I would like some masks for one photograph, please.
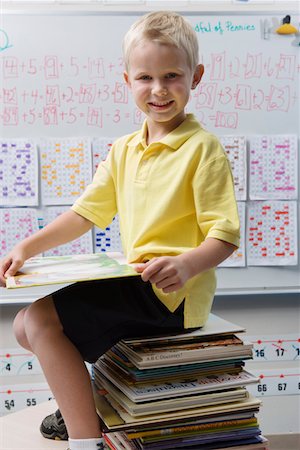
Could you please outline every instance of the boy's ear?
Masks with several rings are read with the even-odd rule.
[[[194,72],[192,84],[191,88],[194,89],[195,89],[200,82],[204,73],[204,67],[202,64],[198,64],[200,65],[197,65],[195,70]]]
[[[131,84],[130,82],[128,73],[125,71],[123,73],[123,77],[125,82],[129,88],[131,88]]]

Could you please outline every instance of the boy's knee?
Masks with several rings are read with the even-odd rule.
[[[13,330],[15,337],[17,341],[22,347],[27,349],[30,350],[30,346],[28,342],[25,330],[24,322],[24,318],[27,308],[24,308],[18,312],[14,320],[13,325]]]
[[[26,310],[24,314],[24,329],[29,343],[37,337],[42,334],[49,332],[62,331],[62,327],[61,325],[51,296],[47,296],[31,304]]]

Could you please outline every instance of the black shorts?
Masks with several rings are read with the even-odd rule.
[[[105,352],[122,338],[142,337],[166,334],[184,332],[184,320],[183,316],[184,302],[173,313],[155,296],[150,283],[143,282],[140,277],[128,277],[126,278],[90,281],[73,284],[53,293],[52,297],[65,334],[80,352],[86,362],[94,362]]]

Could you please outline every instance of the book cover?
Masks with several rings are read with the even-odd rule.
[[[161,383],[147,383],[136,385],[128,385],[124,379],[116,376],[102,361],[99,361],[100,366],[100,370],[95,367],[95,372],[105,376],[111,382],[129,398],[134,402],[141,402],[145,401],[184,396],[198,393],[211,392],[232,388],[241,387],[258,382],[258,378],[249,373],[244,370],[237,374],[233,374],[225,373],[199,377],[192,380],[179,379]]]
[[[153,425],[160,426],[164,423],[176,422],[178,424],[181,420],[186,419],[220,416],[226,414],[236,414],[243,411],[257,412],[261,404],[260,400],[255,398],[250,395],[248,399],[235,402],[218,405],[206,406],[198,408],[194,408],[172,412],[152,414],[153,415],[133,416],[130,414],[120,405],[114,400],[112,396],[105,391],[95,390],[94,396],[97,412],[103,423],[103,426],[106,431],[129,430],[135,429],[141,427]]]
[[[230,434],[221,433],[221,436],[209,436],[207,437],[199,435],[194,436],[174,439],[170,439],[166,442],[161,441],[147,444],[143,443],[139,440],[134,440],[141,450],[164,450],[185,449],[210,450],[224,448],[236,445],[236,446],[245,444],[255,444],[260,442],[260,430],[256,430],[256,432],[252,434],[246,431],[242,431]]]
[[[251,426],[258,426],[258,421],[256,417],[252,417],[248,418],[243,418],[228,420],[209,421],[207,420],[203,423],[196,423],[184,425],[176,425],[172,428],[166,428],[147,430],[141,430],[133,432],[128,431],[127,435],[129,439],[140,438],[157,437],[165,435],[170,435],[174,433],[187,432],[193,432],[209,430],[215,430],[235,427],[240,428]]]
[[[116,373],[116,376],[123,377],[127,384],[137,384],[149,381],[166,381],[178,378],[178,377],[193,378],[200,376],[205,376],[227,372],[232,373],[239,373],[244,365],[241,361],[237,362],[222,362],[222,364],[216,364],[214,365],[201,367],[201,364],[190,364],[177,366],[165,367],[153,369],[146,369],[142,370],[134,368],[125,368],[121,365],[113,358],[111,358],[107,353],[100,358],[104,361],[103,362],[110,367],[111,371]],[[98,360],[94,365],[98,368]]]
[[[181,350],[171,350],[164,352],[161,351],[156,353],[148,354],[139,354],[126,345],[122,340],[115,347],[126,356],[136,367],[140,369],[164,367],[175,365],[183,365],[187,363],[200,362],[209,362],[221,360],[225,361],[233,358],[240,359],[248,359],[252,357],[252,352],[253,344],[249,343],[245,343],[245,345],[216,347],[196,350],[191,349]]]
[[[193,446],[193,448],[200,450],[214,450],[212,449],[221,450],[269,450],[268,441],[262,435],[252,440],[254,441],[251,445],[248,440],[248,442],[244,441],[244,443],[237,444],[233,446],[229,442],[225,447],[221,444],[200,444],[196,446],[198,447]],[[142,447],[134,440],[130,440],[128,437],[126,432],[116,432],[112,433],[105,433],[104,437],[109,446],[110,450],[118,449],[135,450],[133,449],[140,450]],[[119,443],[119,448],[112,445],[118,445]]]
[[[220,392],[197,394],[160,400],[138,403],[133,402],[110,382],[99,374],[95,374],[95,384],[100,387],[100,390],[104,388],[112,396],[116,402],[124,408],[127,412],[133,416],[139,416],[147,414],[155,414],[163,412],[173,411],[211,405],[233,402],[248,398],[249,395],[246,389],[241,388],[226,390]]]
[[[209,432],[199,433],[195,432],[190,434],[175,434],[168,436],[161,436],[160,438],[150,439],[138,439],[143,444],[149,444],[149,448],[151,448],[153,444],[157,443],[158,445],[162,445],[166,443],[168,446],[170,443],[175,444],[179,442],[183,442],[187,444],[195,442],[199,444],[211,444],[215,442],[222,442],[239,440],[256,438],[260,435],[261,431],[258,427],[250,427],[250,428],[234,430],[226,430],[226,429],[213,432]]]
[[[139,369],[120,351],[114,346],[100,358],[106,360],[111,364],[117,365],[120,370],[138,380],[160,374],[172,374],[178,371],[179,373],[190,372],[191,370],[210,371],[221,369],[223,366],[225,371],[226,368],[241,367],[245,365],[244,360],[250,358],[229,358],[225,360],[222,359],[214,361],[194,362],[180,366],[181,365],[172,365],[164,367],[147,368]]]
[[[125,264],[122,256],[117,254],[96,253],[94,254],[87,254],[60,256],[44,257],[40,256],[31,258],[27,261],[19,272],[14,276],[7,278],[6,285],[7,289],[21,288],[61,283],[69,283],[81,281],[93,280],[134,276],[140,276],[131,265]]]
[[[246,357],[251,357],[253,345],[250,343],[245,343],[235,335],[221,338],[217,336],[204,337],[200,337],[185,342],[177,341],[171,343],[165,344],[161,341],[155,345],[153,342],[141,344],[142,343],[126,343],[122,341],[115,346],[121,352],[126,355],[128,359],[138,366],[145,367],[154,363],[162,364],[166,361],[170,363],[198,361],[212,359],[212,360],[227,358],[231,356],[239,356],[243,359]]]
[[[183,341],[187,340],[201,336],[221,335],[225,335],[238,333],[245,332],[245,328],[241,326],[229,321],[222,318],[214,314],[210,313],[207,321],[204,326],[192,331],[186,330],[186,332],[180,334],[178,333],[140,338],[130,338],[122,340],[125,344],[139,343],[144,344],[142,343],[158,342],[162,341],[167,342],[174,342],[178,340]]]
[[[230,334],[226,335],[197,336],[189,337],[189,334],[184,341],[178,340],[167,339],[158,341],[158,342],[149,340],[145,342],[138,341],[126,342],[126,346],[139,354],[148,354],[154,352],[164,352],[168,350],[182,350],[203,349],[222,346],[243,345],[243,341],[239,337],[234,334]]]

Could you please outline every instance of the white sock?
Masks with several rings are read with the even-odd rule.
[[[99,446],[100,443],[104,444],[104,440],[102,438],[82,439],[70,439],[69,437],[69,450],[102,450],[101,446]]]

